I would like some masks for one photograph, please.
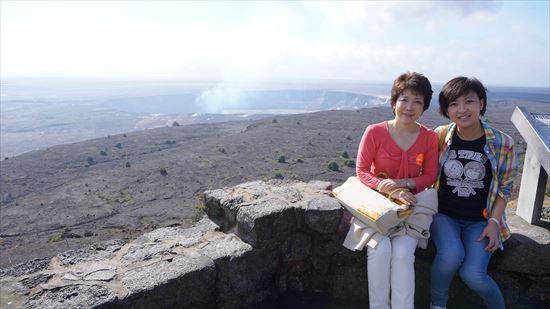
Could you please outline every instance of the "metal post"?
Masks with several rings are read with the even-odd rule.
[[[535,119],[534,115],[530,113],[523,107],[517,107],[511,118],[511,120],[527,143],[527,147],[522,172],[521,186],[520,188],[516,214],[531,224],[535,224],[540,222],[543,202],[550,169],[550,125],[548,125],[548,114],[535,114],[536,117],[546,118],[546,122]]]
[[[532,150],[528,146],[525,156],[522,172],[521,186],[518,200],[516,214],[531,224],[538,224],[540,221],[544,196],[548,174],[541,165]]]

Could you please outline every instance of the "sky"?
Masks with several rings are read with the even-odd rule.
[[[550,87],[550,1],[463,1],[451,2],[429,1],[340,1],[336,2],[234,1],[18,1],[0,0],[0,77],[89,78],[112,80],[206,80],[230,81],[251,80],[334,80],[391,81],[402,72],[415,71],[425,74],[431,81],[443,83],[458,75],[473,76],[491,85]]]

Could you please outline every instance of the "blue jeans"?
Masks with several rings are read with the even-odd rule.
[[[487,267],[492,254],[484,250],[488,243],[487,237],[480,241],[477,240],[488,223],[484,221],[472,221],[453,218],[437,212],[433,217],[433,221],[430,229],[432,238],[436,245],[437,253],[432,266],[431,281],[431,298],[432,304],[445,307],[448,299],[448,290],[454,275],[457,271],[465,284],[476,292],[484,301],[488,308],[505,308],[504,301],[500,289],[494,280],[487,275]]]

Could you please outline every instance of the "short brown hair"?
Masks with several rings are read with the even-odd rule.
[[[443,117],[449,118],[448,114],[448,110],[449,104],[468,92],[471,91],[475,92],[480,99],[483,100],[483,106],[480,112],[481,116],[485,114],[487,103],[487,90],[484,86],[478,79],[459,76],[447,82],[443,87],[439,95],[439,99],[440,113]]]
[[[431,99],[433,93],[430,81],[423,75],[419,73],[413,72],[407,72],[400,75],[394,80],[393,85],[391,91],[391,103],[392,109],[396,103],[399,96],[409,89],[419,94],[423,95],[424,99],[424,105],[423,112],[429,108]]]

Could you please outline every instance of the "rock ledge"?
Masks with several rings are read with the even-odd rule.
[[[167,307],[190,308],[229,308],[276,307],[279,300],[287,295],[299,295],[323,292],[334,298],[364,304],[368,302],[365,253],[348,251],[341,246],[346,230],[346,219],[338,202],[329,196],[331,185],[326,182],[255,181],[233,187],[209,191],[203,194],[205,217],[191,228],[169,227],[155,230],[125,244],[119,241],[100,243],[86,249],[66,252],[48,260],[37,260],[0,270],[0,308],[162,308]],[[508,306],[545,306],[550,300],[549,231],[544,229],[531,230],[512,216],[510,222],[516,227],[509,249],[494,256],[490,270],[502,289]],[[416,268],[417,278],[416,306],[428,307],[429,268],[433,257],[433,245],[426,250],[417,250]],[[454,307],[481,305],[480,300],[460,282],[452,287],[451,299],[457,299]]]

